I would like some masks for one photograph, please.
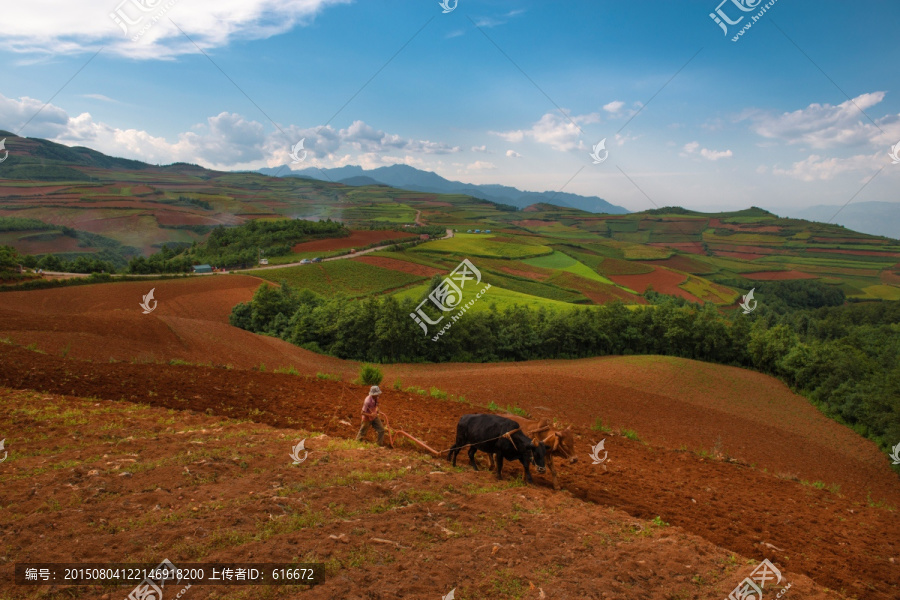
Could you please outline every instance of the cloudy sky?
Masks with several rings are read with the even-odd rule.
[[[760,206],[777,210],[823,204],[900,200],[900,165],[891,164],[890,149],[900,141],[900,73],[896,26],[900,19],[900,3],[880,1],[776,2],[753,23],[765,3],[760,0],[589,1],[462,0],[447,14],[435,0],[15,0],[4,4],[0,32],[0,129],[159,164],[184,161],[224,170],[278,166],[290,162],[290,147],[304,137],[309,158],[294,168],[361,165],[367,169],[401,162],[465,182],[506,184],[533,191],[559,190],[601,197],[634,211],[672,204],[703,210]],[[604,138],[609,157],[595,165],[590,150]],[[709,17],[718,7],[722,27]],[[731,40],[746,24],[752,24],[736,42]]]

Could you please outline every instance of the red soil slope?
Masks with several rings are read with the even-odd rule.
[[[269,368],[304,363],[311,369],[324,370],[343,363],[338,360],[315,356],[281,340],[257,335],[230,326],[227,318],[235,304],[249,300],[262,281],[256,278],[238,275],[221,275],[197,278],[82,286],[26,292],[11,292],[0,294],[0,336],[25,344],[36,343],[42,350],[57,354],[66,352],[69,357],[99,361],[167,361],[172,359],[248,368],[264,364]],[[138,304],[151,288],[155,288],[156,309],[146,316]]]
[[[868,505],[852,494],[833,494],[739,464],[701,458],[694,454],[591,431],[581,419],[571,419],[562,406],[554,414],[574,423],[580,462],[561,466],[561,484],[576,498],[618,508],[639,519],[657,517],[756,563],[766,556],[782,570],[807,576],[818,584],[861,599],[890,600],[900,594],[900,575],[890,559],[900,556],[900,524],[892,510]],[[297,426],[341,437],[352,437],[355,427],[341,424],[340,419],[355,423],[366,388],[288,375],[199,367],[173,367],[153,364],[85,363],[0,344],[0,386],[117,401],[123,399],[169,408],[251,420],[279,427]],[[440,450],[450,447],[459,415],[479,411],[476,407],[388,390],[381,401],[393,427],[402,427]],[[545,403],[551,386],[528,385],[520,376],[514,378],[515,366],[505,366],[511,373],[502,378],[495,373],[489,385],[519,387],[519,399],[539,398]],[[572,400],[567,406],[585,405],[600,394],[594,385],[589,396],[573,384],[578,379],[561,369],[568,383],[552,385]],[[690,408],[690,402],[678,406],[658,394],[649,408],[661,421],[682,419],[679,409]],[[760,414],[756,420],[747,418],[742,425],[760,445],[779,432]],[[586,459],[586,449],[606,437],[610,471],[605,474]],[[885,468],[872,476],[883,481],[893,476],[894,493],[886,498],[896,506],[898,501],[896,477],[887,469],[884,457]],[[840,448],[830,452],[818,456],[823,464],[839,471]],[[796,449],[789,439],[782,439],[782,452],[791,455]],[[662,372],[657,385],[670,389],[673,382]],[[305,493],[298,499],[306,504],[316,497]],[[549,486],[546,476],[537,475],[538,485]],[[284,478],[269,474],[279,488]],[[230,461],[213,457],[211,466]],[[624,383],[629,381],[628,368],[621,371]],[[641,397],[630,399],[640,411]],[[586,375],[583,360],[576,372]],[[159,500],[147,497],[148,509]],[[718,381],[706,382],[714,390]],[[192,463],[191,472],[203,467]],[[778,415],[776,401],[770,410]],[[700,413],[716,413],[706,407]],[[709,420],[694,425],[703,428]],[[616,393],[630,391],[623,386]]]
[[[517,486],[518,465],[504,469],[505,481],[497,484],[489,472],[449,468],[445,459],[432,458],[407,448],[383,449],[309,431],[227,419],[187,410],[172,410],[120,401],[75,398],[0,387],[0,420],[28,427],[28,437],[17,437],[0,474],[6,506],[0,519],[6,560],[0,562],[0,597],[11,600],[35,597],[30,589],[12,585],[15,562],[158,562],[160,552],[180,567],[185,562],[282,562],[301,553],[304,560],[327,563],[336,569],[313,589],[191,587],[186,597],[197,600],[227,597],[296,599],[433,598],[455,588],[458,598],[689,600],[723,599],[759,560],[742,559],[682,528],[635,518],[613,506],[601,511],[567,492],[557,493],[543,485]],[[809,600],[842,600],[843,596],[778,563],[784,580],[765,589],[772,595],[789,586],[791,596]],[[57,595],[111,600],[123,597],[131,586],[118,595],[99,588],[55,589]],[[292,466],[286,452],[271,452],[273,447],[286,449],[304,437],[309,454],[300,466]],[[70,421],[90,422],[71,442],[47,452],[47,442],[71,436]],[[304,426],[324,422],[301,394]],[[523,593],[498,594],[500,586]]]
[[[642,293],[651,285],[656,292],[682,297],[692,302],[703,303],[700,299],[677,286],[687,280],[687,276],[683,273],[672,271],[655,265],[651,273],[632,275],[616,275],[608,274],[607,277],[616,283]]]
[[[373,243],[412,236],[413,234],[406,232],[383,230],[355,230],[347,237],[323,239],[300,243],[291,248],[295,252],[320,252],[356,248],[361,248]]]
[[[415,275],[430,277],[436,275],[441,275],[446,272],[433,267],[387,257],[366,255],[350,259],[356,261],[391,270],[398,271]]]

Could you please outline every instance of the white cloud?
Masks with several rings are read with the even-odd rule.
[[[30,0],[5,3],[0,28],[0,47],[18,53],[34,53],[53,56],[99,50],[142,59],[169,58],[186,53],[197,53],[196,47],[174,26],[173,21],[202,48],[222,47],[235,39],[262,39],[288,31],[297,25],[309,24],[319,12],[333,5],[347,3],[353,0],[99,0]],[[118,14],[119,21],[135,24],[122,26],[109,17],[111,13]],[[131,39],[148,25],[152,25],[135,42]]]
[[[565,151],[585,148],[584,143],[579,139],[581,135],[580,125],[599,122],[600,118],[599,114],[595,113],[571,116],[567,119],[558,113],[547,113],[528,130],[514,130],[503,132],[489,132],[511,143],[518,143],[528,139],[551,146],[554,150]]]
[[[29,136],[47,138],[67,145],[84,145],[113,156],[125,157],[156,164],[189,162],[216,169],[241,169],[280,165],[290,162],[290,147],[302,139],[311,156],[304,166],[308,166],[318,160],[330,167],[349,156],[350,163],[357,157],[377,166],[400,163],[411,164],[422,160],[419,156],[440,155],[460,152],[461,148],[438,142],[407,138],[379,130],[361,121],[356,121],[346,128],[338,130],[331,127],[305,128],[289,125],[273,131],[268,124],[246,119],[239,114],[223,112],[177,135],[174,142],[147,131],[120,128],[95,120],[89,112],[70,117],[62,108],[49,104],[39,111],[43,103],[30,98],[10,99],[0,94],[0,124],[15,133],[30,118],[34,117],[21,134]]]
[[[613,101],[603,106],[604,110],[612,114],[616,114],[621,111],[625,104],[624,102],[620,101]]]
[[[688,143],[683,146],[681,156],[684,157],[699,154],[701,157],[711,161],[716,161],[725,158],[730,158],[734,155],[730,149],[723,151],[710,150],[706,148],[701,148],[699,142],[694,141]]]
[[[889,115],[875,120],[877,126],[861,113],[881,103],[885,96],[885,92],[875,92],[860,95],[854,99],[835,105],[814,103],[803,109],[777,115],[754,110],[743,114],[740,120],[752,120],[751,130],[764,138],[783,141],[789,144],[802,144],[817,149],[870,144],[881,145],[893,143],[900,137],[900,115]]]
[[[510,149],[511,150],[507,150],[506,155],[507,157],[514,158],[521,158],[522,156],[521,154],[515,151]]]
[[[710,150],[703,148],[700,153],[702,157],[707,159],[711,161],[716,161],[723,158],[730,158],[734,155],[731,150],[721,151]]]
[[[830,157],[824,157],[814,154],[802,161],[795,162],[789,169],[783,169],[773,166],[772,173],[776,175],[788,176],[806,182],[831,180],[838,175],[850,172],[872,172],[874,167],[884,162],[884,157],[877,153],[873,155],[858,155],[845,159]]]
[[[486,145],[482,145],[480,146],[475,146],[471,147],[471,151],[473,152],[482,153],[490,153],[488,150]]]
[[[466,169],[470,171],[474,171],[493,170],[497,168],[493,163],[485,161],[476,161],[466,166]]]

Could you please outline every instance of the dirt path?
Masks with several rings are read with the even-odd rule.
[[[693,453],[652,446],[611,434],[599,434],[578,423],[574,425],[580,462],[561,467],[560,483],[578,499],[618,508],[637,518],[660,518],[755,563],[767,557],[783,571],[801,574],[821,585],[858,598],[892,600],[900,595],[900,576],[894,562],[900,554],[900,525],[893,510],[789,480],[738,464],[704,458]],[[278,427],[300,427],[342,437],[352,437],[364,387],[288,375],[199,367],[120,363],[83,363],[0,343],[0,386],[112,400],[125,400],[169,408],[246,419]],[[389,390],[382,403],[392,422],[439,449],[449,448],[454,436],[455,423],[462,414],[479,411],[478,407]],[[586,459],[586,448],[605,436],[609,458],[609,474],[603,474]],[[546,478],[538,477],[541,486],[550,485]]]
[[[349,259],[386,249],[399,244],[393,243],[387,244],[338,256],[323,258],[321,262],[325,262],[345,259]],[[277,265],[260,266],[249,269],[236,269],[229,272],[235,273],[244,273],[251,274],[256,271],[291,267],[298,266],[307,266],[298,261],[295,262]],[[452,229],[447,229],[447,233],[443,239],[447,239],[453,237]],[[418,242],[408,242],[404,243],[400,243],[401,246]]]

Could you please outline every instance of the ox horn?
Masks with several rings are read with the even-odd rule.
[[[549,435],[542,441],[545,445],[549,447],[551,451],[555,451],[559,444],[559,433],[554,433]],[[552,438],[552,442],[550,441]]]

